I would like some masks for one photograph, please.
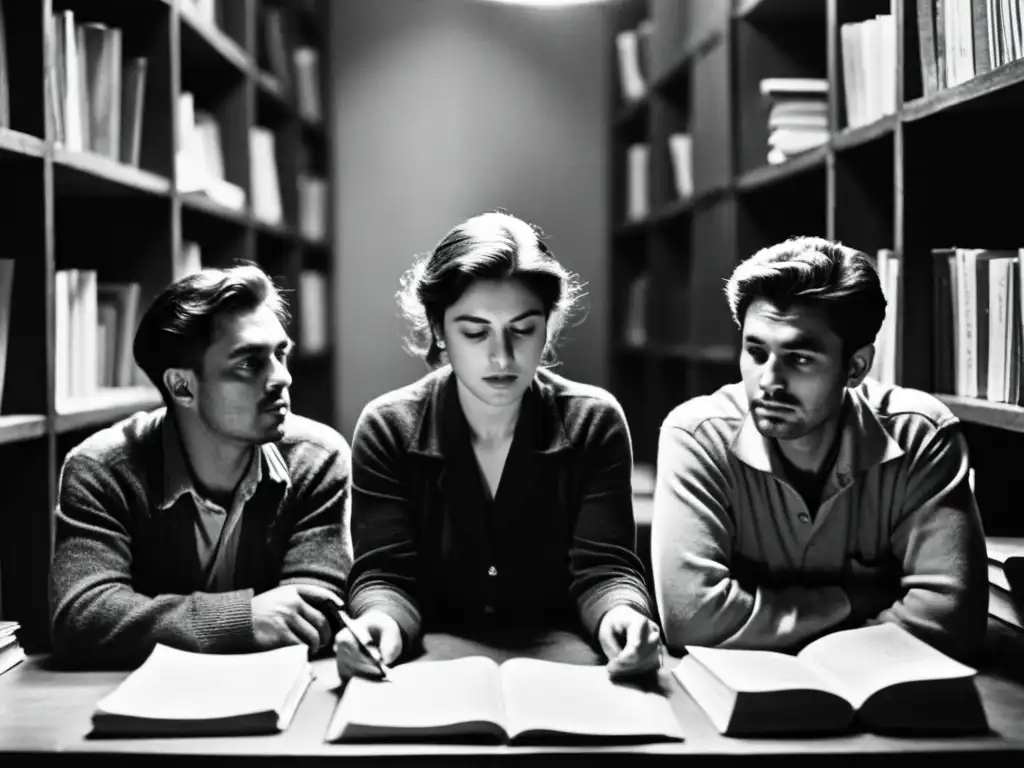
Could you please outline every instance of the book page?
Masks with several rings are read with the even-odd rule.
[[[640,737],[649,736],[682,739],[681,729],[666,697],[659,692],[649,692],[634,685],[612,682],[605,666],[587,666],[523,658],[505,661],[500,668],[509,736],[514,737],[525,732],[610,737]]]
[[[728,649],[687,646],[688,653],[733,691],[749,693],[794,690],[815,690],[834,692],[826,680],[805,665],[795,656],[778,652],[741,649]]]
[[[423,732],[436,728],[440,734],[447,726],[465,723],[491,722],[503,727],[505,722],[497,663],[485,657],[473,656],[454,660],[413,662],[391,668],[388,682],[354,678],[347,684],[328,730],[328,740],[338,740],[351,733],[363,735],[401,735],[403,731]]]
[[[208,654],[187,652],[158,644],[145,662],[125,679],[121,685],[97,703],[97,713],[139,718],[188,721],[237,717],[256,713],[277,711],[285,705],[299,678],[309,672],[308,651],[304,644],[250,654]]]
[[[837,632],[819,639],[804,648],[799,655],[800,659],[832,683],[836,688],[857,709],[875,692],[892,685],[919,680],[932,680],[968,677],[976,674],[975,670],[947,656],[893,623],[886,622],[876,625]]]

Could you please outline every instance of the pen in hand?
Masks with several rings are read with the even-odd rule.
[[[389,672],[390,671],[383,659],[379,649],[375,648],[370,645],[371,641],[369,637],[364,635],[362,629],[348,616],[344,610],[339,610],[338,614],[342,623],[349,631],[352,634],[362,653],[372,661],[380,672],[383,680],[390,681]]]

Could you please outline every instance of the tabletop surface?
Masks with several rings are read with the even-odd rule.
[[[1013,674],[983,670],[976,681],[991,728],[990,734],[969,737],[925,738],[887,737],[864,733],[814,738],[739,739],[721,736],[670,672],[677,660],[667,658],[660,675],[686,739],[682,742],[635,745],[569,746],[530,746],[384,743],[362,744],[326,744],[325,731],[340,694],[339,680],[331,657],[313,661],[315,678],[286,732],[265,736],[138,739],[90,739],[91,717],[96,702],[125,679],[126,671],[69,671],[54,669],[46,656],[34,656],[0,677],[0,753],[37,753],[131,755],[187,755],[223,758],[261,755],[297,758],[415,758],[428,762],[431,757],[449,762],[463,758],[499,758],[534,752],[577,753],[594,760],[604,754],[661,757],[711,758],[732,755],[861,755],[873,758],[910,752],[944,755],[985,754],[987,763],[1003,755],[1018,762],[1024,752],[1024,677],[1017,668]],[[599,663],[599,657],[587,643],[569,632],[556,632],[506,639],[499,647],[492,641],[432,633],[424,638],[424,658],[436,660],[479,654],[499,660],[519,655],[578,663]]]

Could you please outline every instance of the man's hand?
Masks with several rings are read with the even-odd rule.
[[[283,585],[254,596],[252,600],[252,612],[255,637],[258,647],[265,650],[302,643],[308,645],[313,655],[329,645],[331,638],[331,627],[328,618],[329,611],[340,609],[343,604],[340,598],[332,592],[322,587],[306,584]]]
[[[660,630],[656,623],[634,609],[626,605],[619,605],[610,609],[601,620],[598,633],[598,639],[602,649],[608,659],[608,672],[614,678],[622,678],[639,676],[657,669],[661,664],[660,649]]]
[[[402,640],[400,628],[395,619],[381,611],[370,610],[351,620],[354,629],[360,633],[360,638],[367,647],[378,650],[385,664],[391,665],[399,656],[402,649]],[[355,675],[380,680],[381,672],[374,662],[365,655],[349,628],[343,628],[335,637],[335,647],[337,666],[340,679],[345,680]]]

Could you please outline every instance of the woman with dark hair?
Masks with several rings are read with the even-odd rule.
[[[614,676],[645,673],[658,666],[660,637],[636,555],[631,488],[632,450],[620,405],[604,390],[564,379],[541,366],[551,362],[557,333],[580,297],[577,279],[557,261],[531,225],[506,213],[485,213],[455,227],[404,275],[398,301],[412,328],[408,346],[434,370],[417,382],[374,399],[362,410],[353,438],[352,532],[355,560],[350,576],[349,609],[357,628],[388,664],[409,654],[420,640],[424,625],[458,634],[528,627],[581,630],[599,645]],[[348,628],[336,636],[339,675],[380,676],[380,669],[365,656]]]

